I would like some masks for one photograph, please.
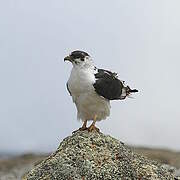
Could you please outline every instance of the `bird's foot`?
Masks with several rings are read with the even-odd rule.
[[[100,129],[98,128],[94,125],[89,125],[91,126],[87,128],[89,132],[96,131],[96,132],[100,132]]]
[[[87,127],[83,127],[83,126],[77,130],[82,131],[89,129]]]
[[[72,132],[73,133],[75,133],[79,131],[84,131],[88,129],[87,127],[83,127],[82,125],[82,127]]]

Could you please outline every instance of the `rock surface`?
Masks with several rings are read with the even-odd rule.
[[[43,179],[52,180],[56,179],[73,180],[87,180],[96,179],[100,180],[113,179],[119,179],[140,180],[144,179],[148,180],[165,179],[170,180],[175,179],[173,174],[166,169],[162,167],[162,165],[154,161],[148,159],[142,156],[132,152],[131,150],[118,140],[100,133],[93,132],[89,133],[88,131],[81,132],[79,131],[70,136],[64,139],[60,144],[56,152],[51,155],[39,164],[27,174],[22,178],[25,180],[32,180]]]
[[[28,155],[23,155],[14,157],[4,158],[5,159],[1,158],[0,161],[0,180],[20,180],[22,176],[26,173],[31,169],[35,166],[34,165],[42,161],[45,157],[45,155],[40,155],[26,154]]]

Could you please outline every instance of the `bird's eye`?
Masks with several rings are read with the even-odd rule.
[[[84,61],[84,58],[81,58],[81,61]]]

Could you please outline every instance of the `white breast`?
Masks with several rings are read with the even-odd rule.
[[[68,82],[68,87],[71,93],[73,100],[73,101],[76,105],[78,113],[78,115],[77,113],[78,119],[85,120],[92,120],[96,114],[98,120],[105,119],[110,113],[110,105],[109,101],[104,98],[100,96],[96,93],[94,88],[93,85],[95,82],[94,69],[87,69],[73,68],[69,79]]]
[[[74,98],[75,98],[84,93],[85,93],[89,92],[94,91],[93,85],[95,82],[95,78],[92,70],[91,69],[87,69],[73,68],[71,72],[71,73],[70,77],[68,81],[68,86],[71,93]]]

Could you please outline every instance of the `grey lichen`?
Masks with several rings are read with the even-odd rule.
[[[35,180],[40,179],[49,180],[53,180],[57,179],[62,180],[109,180],[113,179],[114,180],[118,179],[127,180],[159,180],[165,179],[170,180],[174,180],[174,175],[168,171],[159,164],[133,152],[131,150],[118,140],[111,137],[112,136],[107,136],[101,133],[84,131],[79,131],[70,136],[64,139],[60,144],[56,152],[51,155],[46,159],[39,164],[32,170],[28,174],[24,176],[23,180]]]

